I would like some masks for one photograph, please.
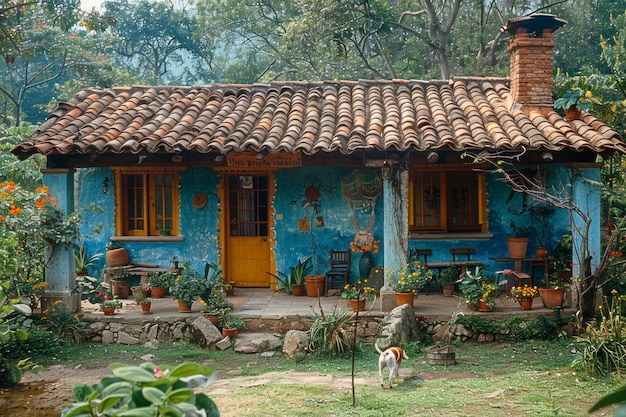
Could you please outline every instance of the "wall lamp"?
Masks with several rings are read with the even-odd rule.
[[[108,189],[109,182],[109,178],[107,177],[105,177],[102,184],[102,191],[105,195],[107,193]]]
[[[387,160],[386,159],[383,163],[381,170],[381,174],[383,179],[389,179],[392,177],[392,173],[393,167],[389,164]]]
[[[173,155],[171,159],[173,163],[178,163],[182,162],[183,158],[183,156],[181,155]]]
[[[435,163],[437,162],[439,158],[439,154],[436,152],[431,152],[427,155],[427,159],[428,163]]]
[[[268,151],[266,150],[264,150],[257,153],[256,158],[257,160],[261,160],[265,158],[265,157],[268,153]]]

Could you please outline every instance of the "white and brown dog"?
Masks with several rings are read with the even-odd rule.
[[[374,348],[380,353],[378,363],[381,386],[384,387],[383,376],[383,370],[386,366],[389,368],[389,388],[393,388],[392,383],[393,377],[399,377],[398,373],[401,362],[404,359],[409,359],[404,350],[397,346],[388,347],[385,351],[381,351],[376,343]]]

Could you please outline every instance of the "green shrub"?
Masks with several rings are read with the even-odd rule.
[[[576,338],[583,353],[571,364],[575,369],[586,372],[590,376],[605,376],[613,372],[622,373],[626,368],[626,328],[622,319],[621,313],[626,297],[614,291],[610,297],[605,296],[601,312],[601,320],[597,323],[589,325],[584,334]]]
[[[456,323],[462,325],[467,329],[475,333],[498,333],[503,327],[502,323],[491,319],[475,315],[463,316],[465,315],[458,315],[455,320]]]
[[[531,339],[546,340],[552,340],[556,339],[558,335],[556,331],[558,327],[556,321],[542,314],[542,315],[530,320],[526,320],[520,317],[509,317],[505,322],[505,328],[508,328],[510,336],[514,341],[523,341]]]

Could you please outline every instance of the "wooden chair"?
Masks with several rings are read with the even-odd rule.
[[[329,270],[326,274],[326,294],[328,297],[330,289],[338,289],[342,290],[349,281],[350,271],[350,258],[351,254],[350,251],[342,251],[330,250],[330,266]],[[342,285],[340,287],[336,287],[337,283]]]
[[[451,254],[453,259],[453,262],[457,262],[457,261],[456,257],[466,255],[467,257],[466,261],[471,261],[471,255],[475,253],[475,249],[473,248],[451,248],[450,251]]]

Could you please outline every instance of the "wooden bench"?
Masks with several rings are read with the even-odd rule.
[[[452,261],[432,262],[428,262],[428,256],[432,255],[432,250],[427,248],[422,249],[409,249],[409,261],[411,261],[423,259],[423,265],[429,269],[437,269],[437,277],[439,277],[442,269],[445,269],[451,267],[459,268],[461,270],[461,274],[465,273],[466,269],[469,267],[483,266],[483,262],[475,260],[471,260],[471,255],[475,253],[475,248],[451,248],[450,252],[452,256]],[[465,260],[457,260],[457,256],[462,256],[464,255],[468,258]],[[426,294],[428,293],[428,289],[426,286]]]

